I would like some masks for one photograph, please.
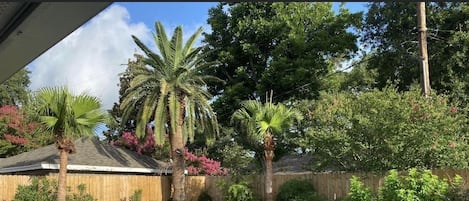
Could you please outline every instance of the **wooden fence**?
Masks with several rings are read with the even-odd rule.
[[[163,200],[165,201],[169,199],[170,187],[169,177],[148,176],[132,175],[107,175],[85,174],[68,174],[67,179],[67,186],[71,187],[72,192],[77,192],[76,187],[80,184],[86,184],[86,191],[91,194],[100,201],[108,201],[106,200],[119,201],[125,199],[128,201],[130,196],[137,190],[142,190],[142,200],[149,201],[159,201]],[[12,200],[16,192],[17,185],[29,184],[32,176],[24,175],[0,175],[0,200]],[[57,175],[45,176],[50,179],[57,179]]]
[[[169,199],[171,191],[170,182],[170,177],[164,176],[121,175],[91,174],[73,174],[69,173],[67,179],[67,185],[71,187],[76,193],[76,187],[80,184],[86,184],[87,191],[100,201],[119,201],[123,199],[128,198],[138,189],[142,190],[142,201],[165,201]],[[288,180],[297,179],[305,180],[312,183],[317,192],[330,200],[334,200],[346,196],[350,186],[350,178],[354,175],[360,177],[363,182],[375,192],[383,183],[384,174],[379,175],[368,173],[336,173],[315,173],[293,174],[275,174],[273,178],[273,193],[276,195],[280,186]],[[191,201],[196,201],[198,197],[203,191],[207,191],[215,201],[222,201],[223,197],[220,185],[222,181],[229,182],[230,177],[214,176],[188,176],[186,179],[186,200]],[[11,200],[14,196],[17,186],[30,183],[31,176],[19,175],[0,175],[0,200]],[[442,178],[452,179],[456,174],[461,176],[465,180],[464,188],[469,189],[469,170],[435,170],[432,172]],[[249,178],[253,186],[254,194],[263,197],[264,191],[264,183],[262,174]],[[58,179],[55,175],[45,177],[49,178]]]

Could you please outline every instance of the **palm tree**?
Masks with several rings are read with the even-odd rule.
[[[211,96],[207,91],[205,81],[216,78],[201,74],[203,68],[211,67],[213,63],[204,62],[200,47],[196,48],[192,47],[203,30],[201,26],[183,45],[182,30],[181,26],[176,27],[170,41],[161,23],[156,21],[155,26],[156,32],[153,36],[159,53],[155,53],[148,48],[136,37],[132,36],[135,42],[145,54],[143,60],[145,65],[131,69],[132,78],[130,82],[130,86],[126,91],[121,106],[124,123],[131,111],[138,110],[136,132],[138,136],[142,137],[146,134],[147,124],[153,120],[155,127],[154,131],[156,144],[163,144],[166,136],[168,136],[171,149],[172,171],[172,183],[174,188],[173,201],[183,201],[185,197],[184,186],[185,181],[184,172],[184,146],[188,138],[192,141],[194,137],[195,127],[199,131],[212,137],[218,133],[218,124],[214,113],[208,101]]]
[[[45,126],[55,137],[56,141],[56,145],[59,151],[60,159],[57,200],[60,201],[65,201],[66,197],[66,179],[68,158],[68,154],[72,154],[76,151],[73,143],[73,139],[79,137],[92,134],[97,125],[106,121],[107,117],[106,113],[100,109],[101,105],[99,100],[95,97],[85,94],[81,94],[76,96],[72,94],[64,87],[56,87],[52,88],[43,88],[39,90],[34,98],[36,108],[39,119]]]
[[[263,144],[264,151],[265,173],[265,197],[267,201],[273,201],[272,186],[272,162],[274,155],[275,146],[274,135],[276,134],[280,134],[290,127],[294,120],[301,120],[302,116],[298,110],[294,109],[289,109],[284,105],[280,103],[274,105],[271,101],[264,104],[255,100],[249,100],[241,103],[242,108],[238,109],[233,113],[231,121],[236,122],[241,126],[254,141]]]

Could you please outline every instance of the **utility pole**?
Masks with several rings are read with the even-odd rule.
[[[426,97],[430,95],[430,90],[431,90],[430,86],[429,71],[428,59],[427,48],[427,38],[426,33],[427,29],[426,24],[426,19],[425,2],[418,2],[418,9],[417,13],[419,42],[419,54],[420,76],[420,83],[422,91],[422,92]]]

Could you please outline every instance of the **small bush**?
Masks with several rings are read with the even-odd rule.
[[[41,179],[40,181],[37,177],[33,177],[30,185],[20,185],[17,187],[17,191],[13,200],[14,201],[30,201],[34,200],[43,201],[55,201],[57,197],[57,182],[54,180],[50,181],[46,179]]]
[[[322,198],[316,194],[315,190],[312,184],[306,181],[302,180],[291,180],[286,182],[280,186],[279,193],[277,194],[276,201],[320,201],[325,199],[323,198]]]
[[[435,175],[432,174],[430,170],[418,170],[414,168],[409,170],[408,175],[404,176],[399,176],[397,170],[390,170],[389,175],[384,178],[384,185],[378,189],[378,196],[373,196],[368,188],[364,186],[362,182],[359,181],[357,177],[352,177],[351,182],[351,186],[349,194],[346,200],[349,201],[393,201],[397,200],[402,201],[415,201],[419,200],[426,201],[441,201],[445,200],[458,201],[464,201],[464,199],[458,199],[466,193],[455,190],[461,186],[462,180],[461,176],[456,176],[451,183],[448,183],[446,179],[440,179]]]
[[[203,191],[200,195],[199,194],[198,201],[212,201],[212,199],[210,195],[209,195],[207,191]]]
[[[78,192],[79,190],[78,194],[75,193],[71,195],[67,195],[66,201],[94,201],[98,200],[96,199],[90,194],[85,192],[86,188],[86,186],[85,184],[81,184],[77,186]]]
[[[448,191],[446,196],[447,200],[448,201],[469,201],[469,189],[463,189],[461,185],[457,186],[458,185],[452,185],[451,189]]]
[[[137,189],[139,190],[135,190],[132,196],[130,196],[130,201],[141,201],[142,191],[141,189]]]
[[[55,201],[57,197],[57,189],[58,185],[56,180],[40,179],[33,177],[30,185],[19,185],[13,201]],[[86,188],[85,184],[80,184],[77,188],[79,194],[75,193],[67,195],[66,200],[69,201],[96,201],[93,196],[85,192]]]
[[[358,177],[354,176],[353,176],[350,181],[351,181],[350,187],[350,191],[348,196],[349,197],[344,200],[347,201],[372,201],[372,194],[370,188],[367,187],[363,185],[363,183],[359,181]]]
[[[254,201],[255,199],[253,195],[252,191],[249,187],[247,183],[243,182],[240,183],[229,185],[228,191],[226,196],[226,200],[229,201]]]

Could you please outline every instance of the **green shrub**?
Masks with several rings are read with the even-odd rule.
[[[347,201],[371,201],[373,200],[372,195],[370,188],[367,187],[363,185],[363,184],[360,180],[359,182],[359,178],[353,175],[350,181],[351,181],[350,187],[350,191],[348,196],[349,197],[344,200]]]
[[[212,201],[212,199],[210,195],[209,195],[207,191],[203,191],[200,195],[199,194],[198,201]]]
[[[322,94],[320,99],[312,103],[308,110],[311,116],[308,120],[309,128],[302,145],[306,149],[314,149],[314,154],[318,160],[316,164],[318,169],[326,169],[333,168],[337,170],[352,171],[386,171],[391,169],[406,170],[413,167],[426,168],[452,168],[463,169],[469,167],[469,138],[467,112],[467,108],[457,108],[458,103],[452,102],[444,95],[432,95],[430,99],[422,96],[419,88],[414,87],[408,91],[400,92],[392,86],[381,90],[375,89],[366,92],[358,93],[343,92]]]
[[[130,198],[130,201],[141,201],[142,191],[141,189],[137,189],[139,190],[135,190],[133,194]]]
[[[317,195],[314,188],[312,184],[306,181],[302,180],[298,180],[294,179],[295,180],[290,180],[281,185],[279,189],[279,193],[277,194],[276,201],[319,201],[324,200],[324,199]]]
[[[85,192],[86,188],[86,186],[85,184],[81,184],[77,186],[78,192],[79,190],[78,194],[74,193],[70,195],[67,195],[66,201],[94,201],[98,200],[96,199],[90,194]]]
[[[360,182],[357,177],[352,177],[351,182],[351,186],[349,194],[346,200],[349,201],[371,201],[375,200],[380,201],[441,201],[451,200],[449,196],[456,197],[459,195],[463,195],[463,193],[452,193],[454,189],[460,188],[462,180],[460,176],[453,177],[453,183],[448,183],[447,179],[440,179],[435,175],[432,174],[430,170],[418,170],[414,168],[408,171],[408,175],[403,176],[399,176],[397,170],[390,170],[389,175],[384,178],[384,185],[378,189],[378,196],[372,196],[371,191]],[[458,199],[453,201],[459,201]]]
[[[30,185],[20,185],[17,187],[17,191],[13,200],[14,201],[33,201],[31,200],[40,201],[55,201],[57,197],[57,182],[54,180],[50,181],[46,179],[39,179],[35,177],[33,177]]]
[[[33,177],[31,181],[31,184],[27,185],[19,185],[13,201],[55,201],[57,197],[57,189],[58,185],[56,180],[40,179]],[[93,198],[93,196],[85,192],[86,188],[85,184],[81,184],[77,186],[78,193],[69,194],[66,198],[67,201],[94,201],[97,200]]]
[[[226,196],[226,200],[229,201],[254,201],[255,199],[253,195],[252,191],[246,182],[239,182],[241,183],[232,184],[228,187],[228,191]]]
[[[448,192],[447,196],[447,200],[450,201],[469,201],[469,189],[464,190],[460,188],[456,188],[458,189],[453,189]]]
[[[469,201],[469,189],[463,189],[462,180],[458,180],[460,181],[453,182],[452,181],[451,186],[446,195],[447,201]],[[458,179],[460,179],[459,177]]]

